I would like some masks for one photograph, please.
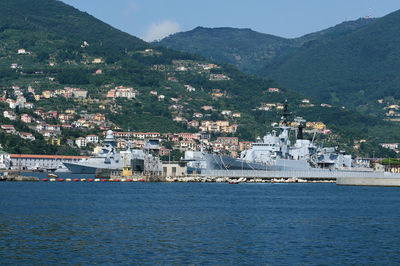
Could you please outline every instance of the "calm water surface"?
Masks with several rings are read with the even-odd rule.
[[[350,187],[339,187],[334,184],[242,184],[238,185],[199,183],[11,183],[1,182],[0,190],[0,265],[47,264],[169,264],[270,265],[307,264],[332,265],[355,264],[400,264],[400,190],[396,188]]]

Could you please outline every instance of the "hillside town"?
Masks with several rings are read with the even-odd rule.
[[[46,110],[42,107],[37,109],[36,105],[60,97],[68,99],[72,97],[84,103],[90,101],[88,91],[80,88],[65,87],[62,89],[44,90],[39,94],[32,85],[25,88],[17,86],[11,86],[12,95],[9,95],[8,90],[3,90],[0,100],[3,105],[2,115],[8,123],[0,124],[1,130],[7,134],[18,135],[20,138],[35,142],[35,133],[40,134],[49,144],[56,145],[66,144],[81,150],[81,154],[92,154],[100,144],[106,132],[111,129],[115,131],[117,149],[126,149],[126,147],[143,148],[147,140],[157,140],[161,145],[159,152],[159,156],[168,156],[170,150],[178,150],[182,152],[189,150],[200,150],[201,146],[214,153],[230,154],[236,158],[241,151],[251,148],[252,141],[239,139],[235,134],[240,125],[241,113],[233,110],[225,110],[217,111],[216,107],[209,105],[204,105],[191,115],[190,119],[186,118],[184,108],[179,99],[171,98],[171,103],[168,107],[173,117],[173,121],[184,124],[191,129],[191,132],[172,132],[168,133],[154,132],[139,132],[123,131],[120,126],[110,121],[105,113],[89,113],[85,110],[78,111],[75,107],[62,110]],[[129,100],[134,100],[140,92],[132,87],[122,86],[116,86],[106,92],[102,100],[96,101],[100,109],[106,110],[106,106],[110,106],[112,112],[112,103],[118,98],[125,98]],[[306,122],[306,132],[312,132],[316,131],[322,134],[330,134],[330,131],[323,122]],[[66,129],[75,129],[83,132],[93,130],[99,134],[89,134],[74,138],[65,138],[62,133]],[[282,103],[265,103],[258,109],[265,111],[280,111],[284,108]],[[31,130],[28,132],[18,131],[12,123],[20,121]],[[157,101],[165,101],[165,96],[152,89],[149,94],[157,97]],[[225,93],[218,90],[213,90],[210,95],[215,98],[225,97]],[[211,113],[219,113],[226,120],[210,120]],[[312,105],[308,99],[302,99],[301,107],[305,108]],[[185,87],[189,93],[197,89],[186,83]],[[279,88],[268,88],[269,93],[279,93]],[[185,71],[186,67],[181,66],[179,71]],[[215,65],[201,67],[216,67]],[[297,126],[294,121],[291,126]]]
[[[62,86],[53,74],[46,76],[39,70],[33,73],[42,77],[41,79],[31,79],[29,83],[0,88],[0,105],[2,120],[0,126],[0,131],[27,141],[36,141],[38,137],[44,139],[47,144],[55,146],[66,146],[76,151],[76,155],[87,156],[95,155],[99,150],[107,131],[113,129],[116,139],[116,147],[120,150],[131,148],[144,149],[148,141],[156,141],[159,146],[158,155],[164,158],[168,157],[174,151],[173,157],[178,158],[186,151],[196,151],[203,149],[213,153],[238,157],[242,151],[250,149],[257,136],[245,139],[237,132],[247,118],[245,113],[236,108],[226,108],[226,101],[232,98],[232,93],[219,85],[232,81],[232,77],[222,71],[220,66],[211,63],[188,60],[172,60],[172,64],[154,64],[150,70],[163,76],[164,84],[157,87],[146,88],[125,83],[119,84],[111,83],[103,85],[99,88],[75,86]],[[166,110],[162,119],[166,123],[170,121],[187,130],[172,131],[131,131],[111,118],[124,112],[123,105],[140,104],[144,101],[153,101]],[[101,78],[109,69],[104,58],[87,56],[81,63],[90,69],[93,76]],[[317,133],[333,139],[336,137],[323,121],[307,121],[303,132],[312,135]],[[285,107],[282,101],[263,101],[257,106],[253,106],[252,112],[281,113]],[[33,56],[32,52],[24,48],[19,48],[15,53],[15,61],[9,68],[23,73],[25,60]],[[386,113],[389,120],[397,119],[398,103],[381,98],[378,103]],[[316,103],[306,98],[296,99],[297,108],[311,109],[317,107],[331,109],[332,105],[325,103]],[[213,87],[206,89],[196,83],[188,82],[184,75],[193,75],[205,78]],[[281,88],[268,87],[263,89],[269,100],[284,93]],[[138,52],[143,56],[148,57],[160,56],[161,52],[149,48]],[[381,147],[398,153],[398,143],[382,143]],[[366,140],[356,139],[352,148],[357,151]],[[50,69],[55,67],[60,63],[51,59],[48,65]],[[90,45],[85,40],[81,45],[81,49],[87,49]],[[200,95],[204,99],[200,105],[196,98]],[[294,121],[290,125],[298,128],[298,123]],[[269,126],[277,127],[278,123],[274,122]],[[56,101],[69,104],[56,105]]]

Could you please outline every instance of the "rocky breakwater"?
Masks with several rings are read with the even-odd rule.
[[[26,181],[33,182],[38,182],[39,180],[39,178],[38,177],[34,177],[24,176],[16,174],[4,174],[0,176],[0,181],[18,182],[22,182]]]
[[[168,182],[206,182],[229,183],[322,183],[320,182],[327,183],[334,183],[334,180],[307,180],[299,178],[279,178],[271,179],[251,178],[247,178],[243,177],[239,178],[221,177],[215,177],[193,176],[187,176],[183,177],[167,177],[165,181]]]

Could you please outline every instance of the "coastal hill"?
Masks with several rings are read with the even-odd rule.
[[[308,45],[304,45],[289,55],[284,56],[265,66],[259,71],[259,75],[271,77],[283,84],[308,95],[312,95],[321,100],[336,104],[341,104],[365,113],[375,113],[384,106],[397,105],[400,99],[400,92],[399,87],[400,79],[398,72],[400,65],[400,11],[396,11],[384,17],[377,19],[360,28],[343,35],[335,37],[323,42],[317,41]]]
[[[367,115],[362,115],[337,106],[331,106],[266,79],[243,73],[233,66],[217,63],[204,57],[152,45],[113,28],[88,14],[55,0],[3,0],[0,4],[0,85],[0,143],[3,149],[11,153],[71,154],[84,153],[85,149],[91,150],[94,146],[78,147],[79,139],[92,135],[102,136],[103,132],[108,129],[120,131],[172,133],[187,132],[199,132],[202,125],[210,132],[212,141],[221,136],[234,136],[242,140],[253,141],[270,129],[272,122],[279,121],[283,103],[287,98],[292,112],[311,122],[310,127],[322,126],[328,129],[319,137],[319,141],[337,146],[357,154],[384,154],[389,151],[378,146],[378,142],[394,141],[398,128],[386,121]],[[362,145],[357,144],[363,139]]]
[[[395,120],[400,114],[397,109],[390,110],[389,106],[398,106],[400,102],[399,77],[396,70],[400,68],[400,39],[398,35],[400,28],[400,10],[380,18],[364,18],[353,21],[348,21],[324,30],[293,39],[287,39],[257,32],[247,29],[221,28],[210,29],[199,27],[191,31],[174,34],[162,40],[156,44],[179,50],[192,52],[220,62],[225,62],[235,65],[246,72],[256,74],[261,77],[273,79],[278,83],[319,100],[331,104],[344,106],[349,109],[366,114],[373,114]]]
[[[149,46],[147,43],[138,38],[118,30],[88,14],[80,11],[73,7],[65,4],[63,2],[54,0],[40,0],[36,1],[24,0],[4,0],[0,2],[0,33],[8,29],[16,29],[51,33],[67,37],[73,39],[80,39],[84,38],[88,43],[96,43],[106,48],[119,49],[141,49]]]
[[[190,31],[175,33],[153,44],[164,46],[173,49],[201,55],[217,62],[222,62],[229,63],[248,73],[257,73],[267,64],[273,62],[277,58],[287,54],[310,42],[317,40],[334,38],[355,30],[368,24],[374,19],[359,19],[357,20],[344,22],[333,27],[297,38],[290,39],[254,31],[250,29],[242,29],[225,27],[221,28],[212,28],[198,27]]]

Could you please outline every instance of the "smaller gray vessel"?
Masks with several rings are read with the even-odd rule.
[[[123,167],[128,166],[132,166],[134,171],[144,171],[150,165],[159,165],[158,158],[146,153],[142,150],[138,149],[132,149],[129,147],[124,151],[118,151],[115,147],[115,138],[112,130],[108,130],[105,140],[100,152],[95,156],[72,163],[64,163],[65,167],[73,174],[95,174],[99,170],[122,170]]]

